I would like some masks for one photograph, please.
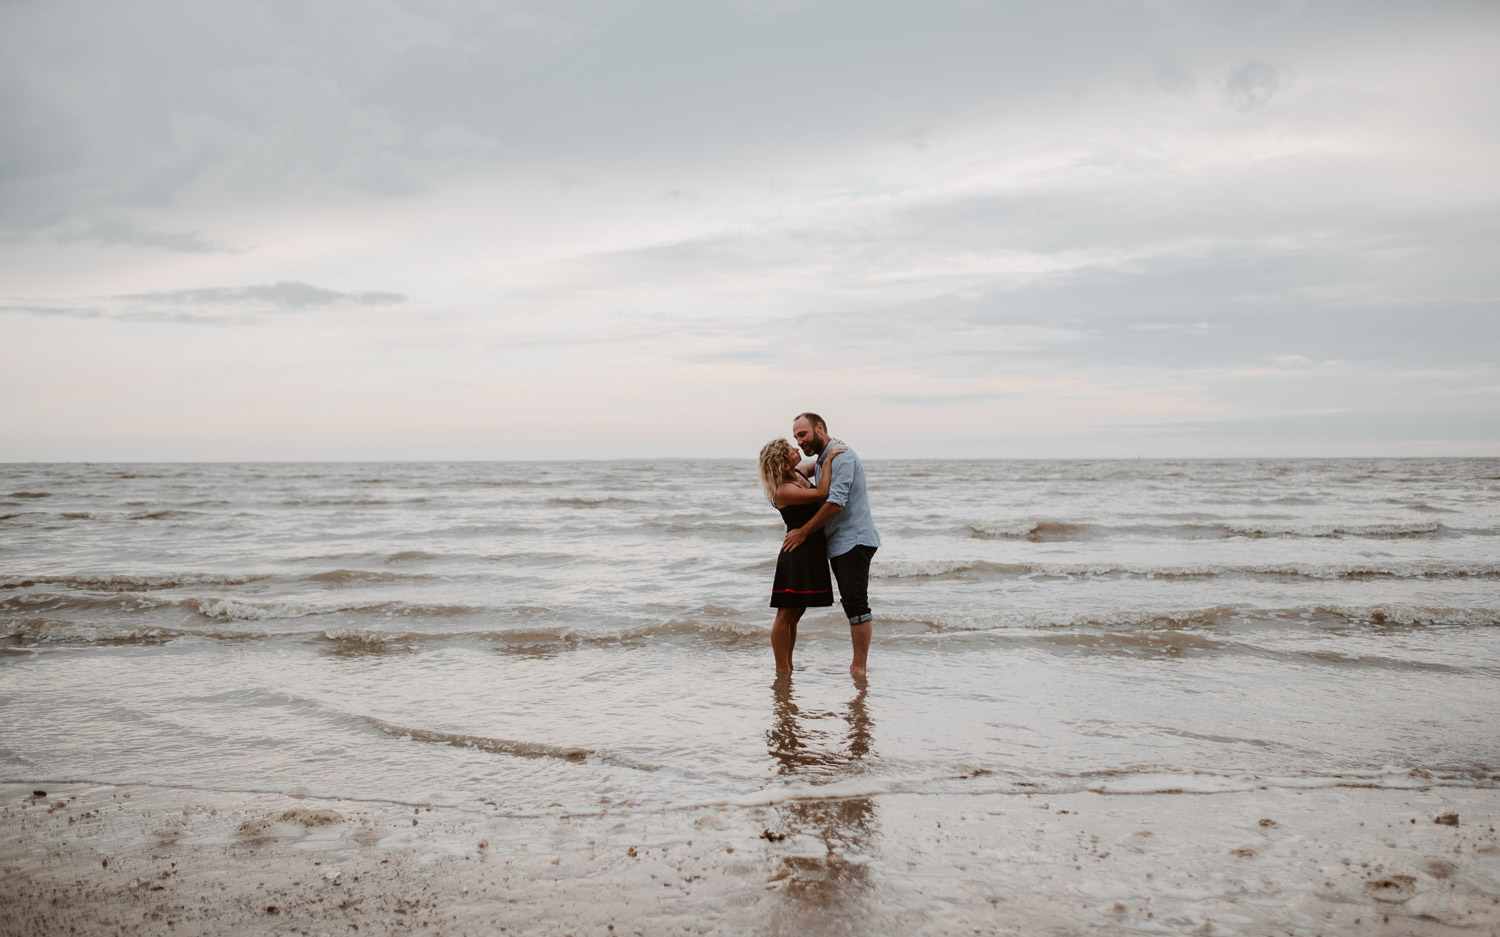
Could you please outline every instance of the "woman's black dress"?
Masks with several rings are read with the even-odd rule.
[[[770,607],[808,607],[829,606],[833,604],[832,585],[826,550],[826,538],[823,530],[819,529],[808,536],[801,546],[791,552],[781,551],[778,556]],[[817,513],[821,503],[786,506],[780,510],[788,531],[803,526]]]

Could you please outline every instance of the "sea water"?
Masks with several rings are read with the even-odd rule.
[[[804,616],[791,679],[774,679],[768,600],[782,529],[747,460],[403,464],[0,465],[0,774],[8,782],[91,781],[383,800],[513,814],[827,800],[846,812],[885,792],[1194,792],[1347,785],[1496,787],[1500,775],[1500,460],[903,461],[865,460],[881,545],[871,572],[874,637],[867,680],[850,678],[847,626],[837,606]]]

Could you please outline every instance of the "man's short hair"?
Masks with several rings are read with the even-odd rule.
[[[821,424],[827,432],[827,425],[823,418],[816,413],[808,412],[804,412],[793,418],[794,422],[798,419],[806,419],[814,429]]]

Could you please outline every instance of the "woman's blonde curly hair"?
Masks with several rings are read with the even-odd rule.
[[[776,503],[775,492],[786,479],[786,464],[793,448],[787,439],[778,437],[765,444],[759,453],[759,477],[766,496],[774,507]]]

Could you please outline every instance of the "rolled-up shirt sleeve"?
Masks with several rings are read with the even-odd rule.
[[[835,458],[832,465],[832,477],[828,496],[826,502],[843,507],[847,505],[854,482],[855,476],[854,458],[845,458],[853,453],[847,453]]]

